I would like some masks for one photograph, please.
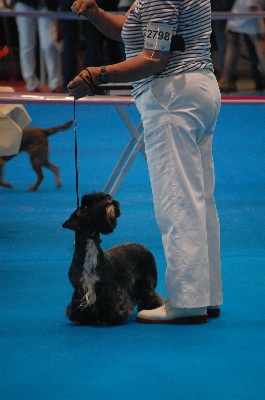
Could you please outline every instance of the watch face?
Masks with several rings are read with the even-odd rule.
[[[101,82],[105,84],[108,83],[108,75],[106,74],[101,74],[100,78]]]

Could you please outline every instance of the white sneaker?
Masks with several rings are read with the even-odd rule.
[[[195,324],[206,323],[208,320],[207,311],[207,307],[191,308],[179,308],[173,307],[168,298],[161,306],[155,309],[149,310],[143,310],[138,313],[136,317],[137,321],[142,323],[157,324]]]

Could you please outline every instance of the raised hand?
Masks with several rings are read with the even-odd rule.
[[[97,4],[95,0],[76,0],[71,7],[72,10],[75,15],[80,16],[78,15],[83,15],[87,17],[89,17],[90,14],[94,14],[98,9],[98,8]]]

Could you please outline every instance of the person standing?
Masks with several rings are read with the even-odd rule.
[[[83,14],[101,31],[117,40],[123,39],[127,58],[122,62],[112,65],[86,68],[68,84],[69,94],[77,98],[94,94],[97,86],[106,82],[119,83],[132,82],[133,88],[132,93],[143,122],[145,146],[154,204],[156,219],[161,232],[167,265],[166,272],[166,290],[168,298],[161,307],[153,310],[141,310],[137,316],[137,321],[147,323],[177,324],[184,323],[191,324],[207,322],[209,316],[219,316],[222,300],[222,290],[220,266],[220,249],[219,222],[214,199],[214,168],[212,156],[212,139],[220,108],[221,96],[214,73],[210,52],[211,16],[210,0],[136,0],[125,16],[110,15],[98,7],[95,0],[76,0],[72,6],[72,11],[77,15]]]
[[[240,46],[240,35],[248,36],[246,37],[249,42],[248,47],[250,49],[253,61],[257,63],[256,70],[260,68],[260,76],[257,77],[256,84],[263,89],[265,80],[265,25],[263,19],[241,18],[237,18],[233,19],[228,19],[226,27],[226,34],[227,38],[226,45],[224,64],[222,72],[219,81],[218,81],[221,92],[228,92],[236,90],[236,86],[233,80],[236,69],[239,56]],[[236,0],[231,11],[234,13],[257,11],[262,11],[262,0]]]
[[[36,73],[36,53],[37,33],[38,31],[40,45],[43,55],[48,77],[48,85],[51,91],[57,93],[62,91],[62,79],[60,54],[57,39],[58,33],[56,20],[48,18],[40,17],[39,18],[27,16],[17,16],[16,20],[19,36],[19,45],[21,72],[22,76],[26,83],[26,89],[30,92],[40,92],[40,81]],[[56,0],[19,0],[14,2],[14,10],[20,12],[33,11],[57,10],[58,4]]]
[[[227,21],[224,19],[222,20],[212,20],[212,29],[216,45],[217,52],[220,69],[218,72],[222,71],[224,64],[225,51],[226,43],[226,37],[225,33],[226,25]],[[227,12],[231,11],[233,5],[235,1],[236,0],[211,0],[211,10],[214,12]]]

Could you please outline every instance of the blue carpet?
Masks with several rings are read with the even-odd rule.
[[[135,314],[123,325],[115,327],[73,327],[64,316],[64,310],[71,297],[72,291],[67,275],[73,252],[73,233],[60,227],[76,207],[73,128],[50,138],[50,160],[60,167],[63,185],[61,189],[56,189],[53,174],[45,170],[45,179],[37,192],[30,193],[25,189],[36,180],[26,154],[19,154],[5,166],[5,179],[15,184],[11,190],[0,187],[0,210],[1,214],[0,259],[0,396],[1,400],[77,400],[81,399],[138,400],[149,398],[156,400],[263,400],[265,396],[264,366],[265,362],[265,173],[264,105],[223,105],[214,140],[214,152],[216,172],[216,200],[220,216],[224,301],[221,317],[201,326],[152,326],[135,323]],[[80,194],[102,189],[129,137],[114,108],[106,106],[77,106],[78,163],[79,167]],[[160,236],[154,217],[150,185],[146,163],[139,153],[115,197],[121,204],[121,214],[116,231],[111,235],[102,237],[104,248],[126,241],[137,241],[147,246],[155,255],[159,272],[158,290],[165,296],[164,279],[165,263]],[[60,124],[74,117],[72,107],[51,105],[40,106],[26,105],[27,109],[33,120],[32,125],[47,127]],[[135,122],[139,119],[136,108],[130,107],[129,112]]]

